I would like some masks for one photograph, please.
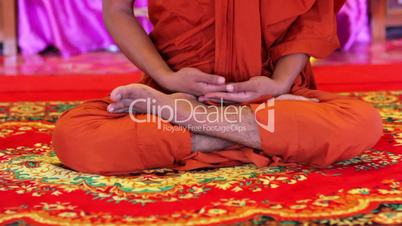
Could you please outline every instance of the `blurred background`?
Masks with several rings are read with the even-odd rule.
[[[141,75],[136,68],[121,54],[106,30],[102,20],[102,7],[101,0],[0,0],[0,38],[1,46],[0,69],[0,100],[24,100],[58,98],[84,99],[106,95],[109,90],[118,85],[137,81]],[[402,89],[402,0],[348,0],[338,15],[338,33],[342,47],[327,59],[313,60],[318,83],[322,89],[333,91]],[[135,15],[148,33],[152,31],[152,26],[147,17],[147,0],[136,0],[134,7]]]

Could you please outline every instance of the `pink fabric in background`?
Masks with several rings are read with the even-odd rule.
[[[102,17],[102,0],[18,0],[18,15],[19,35],[18,39],[19,45],[23,54],[35,54],[43,50],[52,45],[58,49],[62,55],[66,57],[85,52],[109,48],[113,46],[113,40],[107,32],[104,25]],[[148,32],[152,29],[151,23],[143,16],[137,17]],[[147,0],[136,0],[135,6],[140,8],[146,6]]]
[[[18,0],[19,26],[19,45],[23,54],[35,54],[52,45],[58,49],[62,55],[66,57],[80,53],[113,47],[113,41],[105,29],[102,17],[102,7],[101,0]],[[338,32],[343,48],[347,51],[356,42],[369,40],[369,34],[367,12],[367,0],[348,0],[338,16]],[[147,0],[136,0],[135,7],[142,15],[146,10]],[[152,26],[145,16],[138,16],[139,21],[147,32],[151,32]]]
[[[371,38],[370,33],[368,15],[368,4],[367,0],[348,0],[342,8],[337,17],[338,27],[338,34],[343,50],[349,50],[355,43],[369,42]]]

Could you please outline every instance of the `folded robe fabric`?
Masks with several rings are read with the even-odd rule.
[[[381,120],[376,110],[365,103],[316,90],[316,86],[309,63],[296,79],[291,93],[320,99],[320,103],[289,101],[275,101],[275,133],[260,128],[260,136],[263,150],[259,151],[240,147],[206,153],[202,152],[192,152],[190,131],[167,133],[157,129],[155,123],[131,123],[129,116],[124,114],[119,115],[107,113],[106,108],[110,100],[106,99],[90,101],[65,113],[57,123],[53,140],[56,153],[65,165],[80,171],[107,174],[122,174],[149,168],[167,167],[185,170],[207,167],[217,167],[251,163],[261,166],[270,164],[277,156],[289,162],[305,163],[320,167],[324,167],[336,161],[353,157],[376,143],[382,133]],[[271,76],[276,63],[280,57],[295,53],[303,53],[316,57],[325,57],[339,46],[336,31],[335,15],[345,1],[338,0],[203,0],[149,0],[149,14],[155,30],[149,35],[156,47],[171,68],[177,70],[186,67],[195,67],[205,72],[222,75],[230,82],[246,81],[253,76]],[[257,120],[267,124],[270,108],[260,108],[260,103],[254,103],[249,105],[255,113]],[[149,76],[145,76],[142,82],[156,88],[161,89]]]

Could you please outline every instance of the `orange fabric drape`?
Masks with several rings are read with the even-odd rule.
[[[185,67],[196,67],[206,72],[219,74],[226,77],[228,81],[243,81],[248,79],[252,76],[272,74],[275,62],[282,56],[293,53],[304,53],[316,57],[324,57],[328,55],[339,46],[336,30],[336,13],[346,0],[283,0],[279,1],[271,0],[197,0],[189,2],[173,0],[149,0],[149,6],[150,18],[155,27],[151,35],[156,47],[171,67],[175,70]],[[311,71],[307,69],[301,75],[303,82],[299,85],[311,88],[315,86]],[[148,76],[146,82],[152,82]]]
[[[262,72],[262,61],[261,57],[262,49],[260,5],[260,1],[238,0],[229,0],[227,1],[215,1],[215,62],[214,73],[221,75],[226,77],[228,81],[232,81],[236,82],[248,80],[251,76],[259,76]]]

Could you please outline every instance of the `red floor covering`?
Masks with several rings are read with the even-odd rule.
[[[321,89],[333,91],[353,91],[342,94],[360,99],[373,105],[380,111],[384,126],[384,137],[372,148],[350,160],[337,163],[326,169],[318,169],[306,166],[281,163],[267,167],[257,168],[251,165],[187,172],[180,172],[164,169],[149,170],[142,173],[128,176],[110,177],[77,173],[62,166],[51,147],[51,136],[55,122],[62,112],[79,104],[78,100],[105,96],[116,86],[140,80],[140,74],[100,75],[64,75],[0,76],[0,225],[132,225],[136,224],[153,225],[278,225],[376,225],[381,224],[402,225],[402,207],[402,144],[401,91],[370,91],[379,90],[402,90],[402,65],[398,64],[378,65],[321,66],[315,68],[317,80]],[[353,92],[366,90],[371,92]]]
[[[74,74],[73,76],[63,75],[59,75],[39,74],[27,76],[23,75],[11,76],[0,76],[0,101],[37,100],[80,100],[101,97],[107,95],[115,87],[119,85],[126,84],[138,81],[141,76],[141,72],[135,73],[125,74],[95,75],[84,74],[80,75]],[[353,91],[397,90],[402,90],[402,64],[393,64],[369,65],[342,65],[318,66],[314,68],[316,79],[320,89],[334,92]]]

